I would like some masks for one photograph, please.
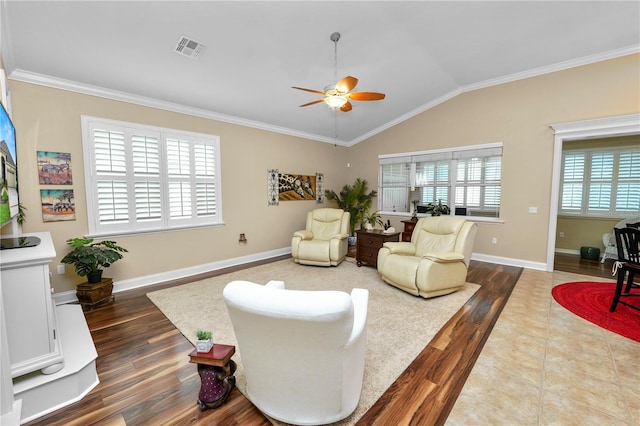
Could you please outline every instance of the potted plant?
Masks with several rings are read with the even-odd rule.
[[[375,211],[371,212],[366,212],[363,216],[363,220],[365,223],[365,227],[367,230],[371,230],[375,228],[376,224],[381,225],[379,226],[384,226],[384,223],[378,210]]]
[[[433,216],[439,216],[443,214],[448,215],[446,214],[450,214],[450,209],[448,205],[447,204],[443,204],[441,200],[438,200],[438,204],[429,202],[426,207],[427,207],[427,212],[432,214],[430,215]]]
[[[128,250],[117,245],[116,241],[106,241],[96,242],[91,238],[74,238],[66,241],[72,249],[66,256],[62,258],[61,262],[67,264],[73,264],[75,268],[75,272],[82,277],[86,276],[89,283],[97,283],[101,282],[103,269],[108,267],[115,262],[123,258],[122,252],[128,252]]]
[[[356,224],[362,222],[363,215],[371,208],[373,197],[377,196],[377,191],[373,190],[368,193],[368,184],[366,180],[357,178],[353,185],[345,185],[339,193],[332,190],[326,190],[325,195],[328,200],[335,201],[338,207],[350,213],[350,235],[354,239],[350,239],[350,243],[354,244],[355,228]]]
[[[16,219],[19,226],[23,226],[26,220],[26,212],[27,208],[21,203],[18,203],[18,214]]]
[[[212,333],[209,331],[199,330],[198,329],[196,333],[197,340],[196,345],[197,352],[209,352],[213,346]]]

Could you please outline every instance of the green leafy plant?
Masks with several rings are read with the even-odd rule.
[[[450,214],[450,208],[447,204],[443,204],[441,200],[438,200],[438,203],[428,203],[426,207],[427,207],[426,211],[432,215],[430,216],[441,216],[439,215],[446,214],[444,215]]]
[[[17,222],[19,226],[23,226],[26,220],[26,212],[27,208],[21,203],[19,203],[18,206],[18,214],[16,218]]]
[[[373,227],[375,228],[376,224],[379,224],[380,226],[384,226],[384,223],[378,210],[371,212],[366,212],[363,216],[363,220],[364,222],[369,224]]]
[[[373,198],[377,196],[377,191],[373,190],[368,193],[368,184],[366,180],[357,178],[353,185],[344,185],[339,194],[332,190],[326,190],[325,195],[328,200],[335,201],[339,208],[350,213],[350,235],[353,236],[355,232],[355,228],[356,224],[362,221],[363,216],[371,207]]]
[[[207,340],[211,339],[212,335],[213,334],[209,331],[206,331],[198,329],[196,333],[196,336],[198,340]]]
[[[66,241],[72,249],[66,256],[62,258],[61,262],[67,264],[74,264],[76,273],[80,276],[83,277],[108,267],[115,262],[123,258],[122,252],[128,252],[128,250],[117,245],[116,241],[106,241],[96,242],[91,238],[74,238]]]

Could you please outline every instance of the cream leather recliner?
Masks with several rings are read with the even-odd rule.
[[[464,219],[450,216],[425,217],[418,221],[412,234],[411,242],[386,242],[378,252],[377,267],[384,281],[414,295],[426,298],[438,296],[454,292],[464,285],[477,231],[477,225]]]
[[[297,231],[293,234],[291,245],[292,255],[295,262],[300,264],[320,266],[336,266],[344,260],[348,251],[348,237],[350,217],[350,213],[340,209],[330,208],[321,208],[310,211],[307,215],[305,230]]]
[[[265,286],[244,281],[232,281],[224,288],[223,295],[237,340],[238,349],[241,361],[237,369],[245,372],[247,398],[263,413],[279,421],[299,425],[315,425],[332,423],[348,417],[356,408],[360,398],[364,373],[367,333],[368,290],[355,288],[350,295],[341,291],[312,291],[286,290],[282,281],[271,281]]]

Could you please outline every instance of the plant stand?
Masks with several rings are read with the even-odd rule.
[[[104,278],[98,283],[83,283],[78,285],[76,295],[80,304],[82,305],[83,310],[90,310],[103,303],[113,303],[116,297],[112,294],[113,288],[113,278]]]
[[[206,353],[198,352],[196,348],[189,354],[191,363],[197,363],[197,368],[201,381],[201,387],[198,396],[197,404],[202,411],[219,407],[226,401],[235,386],[235,377],[234,375],[237,365],[231,358],[235,352],[235,346],[219,344],[214,344],[212,349]]]

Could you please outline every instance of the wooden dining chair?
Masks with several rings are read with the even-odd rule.
[[[640,272],[640,230],[635,228],[627,227],[620,229],[616,228],[614,229],[618,254],[618,259],[614,264],[614,269],[617,275],[617,280],[615,292],[610,311],[614,312],[619,302],[620,303],[635,309],[640,310],[640,305],[634,305],[622,299],[627,297],[640,296],[640,293],[632,293],[633,288],[640,288],[639,284],[634,283],[635,274]],[[625,277],[628,275],[626,286],[623,292]]]

